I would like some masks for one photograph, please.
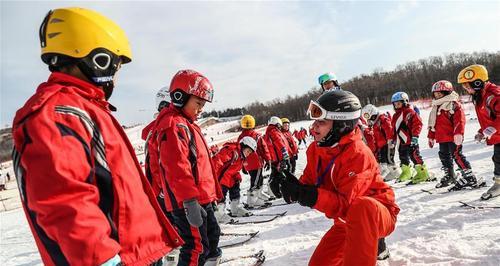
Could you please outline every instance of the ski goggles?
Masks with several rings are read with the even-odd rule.
[[[361,114],[361,110],[359,110],[351,112],[334,112],[325,110],[325,109],[316,102],[312,100],[311,101],[308,108],[307,115],[309,115],[309,118],[313,120],[351,120],[355,119],[360,118]]]

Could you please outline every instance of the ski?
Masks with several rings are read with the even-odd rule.
[[[273,216],[270,216],[270,218],[257,220],[244,220],[240,219],[234,220],[229,221],[227,224],[234,225],[251,224],[254,224],[265,223],[273,221],[278,218],[283,216],[286,215],[287,211],[280,213]]]
[[[219,263],[222,264],[238,260],[252,258],[256,259],[252,266],[259,266],[263,264],[265,260],[264,250],[261,250],[257,252],[252,254],[239,256],[234,257],[226,259],[224,259]]]
[[[237,246],[241,245],[248,242],[256,236],[259,232],[260,231],[255,231],[257,232],[252,233],[242,236],[236,237],[238,238],[228,240],[226,241],[222,241],[220,242],[218,247],[221,248],[225,248]],[[224,235],[220,234],[223,236],[231,236],[227,234]]]
[[[284,202],[280,203],[272,204],[267,204],[262,206],[254,207],[250,207],[246,204],[244,204],[244,208],[248,210],[259,210],[266,209],[272,207],[288,205],[288,203]],[[295,203],[290,203],[293,204]]]
[[[477,205],[471,202],[470,203],[462,201],[460,201],[458,202],[462,204],[461,207],[466,207],[474,209],[500,209],[500,205]]]
[[[256,232],[243,233],[239,233],[229,232],[230,233],[221,232],[220,236],[249,236],[255,234]]]

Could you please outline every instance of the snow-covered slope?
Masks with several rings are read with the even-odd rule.
[[[477,199],[487,188],[470,191],[431,195],[420,190],[424,188],[432,188],[434,183],[396,188],[397,203],[401,208],[395,232],[386,239],[391,253],[391,259],[378,263],[383,265],[500,265],[500,209],[476,210],[460,207],[459,200],[471,201]],[[223,254],[227,257],[249,253],[262,249],[266,250],[266,265],[307,265],[308,260],[323,234],[332,226],[333,222],[317,211],[294,204],[257,211],[259,213],[274,213],[287,210],[287,215],[265,224],[245,225],[222,225],[223,232],[241,232],[260,231],[259,236],[242,246],[225,249]],[[0,213],[0,265],[37,265],[42,264],[21,208],[16,210]],[[479,126],[470,105],[466,105],[467,122],[464,146],[464,152],[470,161],[476,174],[485,177],[490,187],[493,167],[491,160],[492,148],[474,142],[473,137]],[[429,149],[426,142],[426,130],[421,134],[420,143],[423,157],[430,169],[439,176],[440,172],[440,165],[437,148]],[[207,140],[214,136],[214,142],[235,137],[238,133],[218,134],[226,125],[219,125],[207,131]],[[304,147],[301,148],[297,168],[297,173],[301,172],[306,164]],[[311,121],[292,122],[291,129],[310,126]],[[132,130],[128,132],[133,143],[139,143],[137,131]],[[224,265],[250,265],[248,261],[235,261]],[[243,176],[242,195],[248,186],[248,176]],[[429,110],[421,110],[423,120],[426,125]],[[500,206],[500,198],[496,198],[487,203]],[[391,110],[389,105],[383,110]]]

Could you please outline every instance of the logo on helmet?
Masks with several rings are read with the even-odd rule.
[[[475,74],[476,73],[472,70],[468,70],[464,73],[464,77],[467,79],[469,79],[469,80],[474,78]]]

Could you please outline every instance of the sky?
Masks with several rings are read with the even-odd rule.
[[[16,112],[34,92],[39,83],[46,81],[50,72],[40,59],[38,28],[49,9],[75,6],[93,9],[110,18],[123,28],[129,38],[134,60],[118,71],[118,81],[110,102],[119,109],[115,114],[122,124],[144,123],[151,120],[154,112],[154,96],[161,87],[169,85],[173,75],[180,69],[194,69],[207,76],[215,88],[214,101],[205,107],[206,111],[235,107],[242,107],[254,101],[269,101],[276,98],[302,94],[317,84],[317,77],[324,72],[334,72],[342,82],[360,74],[369,74],[375,69],[388,71],[409,61],[451,53],[481,51],[495,52],[500,50],[500,1],[425,1],[337,1],[307,2],[303,1],[247,2],[216,2],[106,1],[99,2],[71,1],[30,2],[26,1],[0,1],[0,61],[0,128],[10,125]]]

